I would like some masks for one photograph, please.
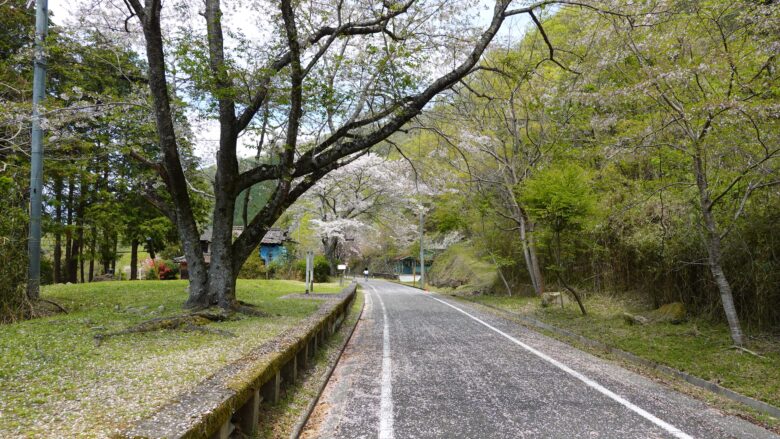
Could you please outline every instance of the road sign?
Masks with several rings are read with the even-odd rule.
[[[338,270],[346,270],[347,266],[348,265],[342,264],[340,264],[337,266]]]

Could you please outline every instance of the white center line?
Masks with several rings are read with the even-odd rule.
[[[379,301],[382,311],[383,317],[383,350],[382,363],[381,386],[379,439],[394,439],[393,414],[392,385],[389,328],[389,323],[385,306],[381,296],[373,286],[367,285],[376,295]]]
[[[606,388],[597,382],[574,370],[562,363],[507,334],[463,310],[449,303],[431,296],[427,296],[462,313],[481,324],[511,341],[517,345],[537,356],[581,381],[588,386],[596,390],[646,419],[675,437],[681,439],[694,439],[689,435],[678,428],[660,419]]]

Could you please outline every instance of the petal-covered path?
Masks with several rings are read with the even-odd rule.
[[[627,370],[509,321],[481,312],[466,304],[389,282],[374,280],[362,283],[367,303],[363,316],[319,403],[312,420],[308,436],[331,438],[520,438],[528,437],[567,438],[593,437],[604,438],[778,438],[774,434],[736,417],[724,415],[705,404]]]

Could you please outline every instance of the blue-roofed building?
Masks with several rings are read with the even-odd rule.
[[[289,238],[289,231],[279,228],[271,228],[263,238],[259,247],[259,255],[266,265],[276,260],[282,259],[287,257],[288,252],[285,244],[295,242]],[[210,263],[210,255],[212,236],[212,231],[210,227],[204,230],[200,237],[200,244],[204,256],[204,260],[207,265]],[[174,262],[180,263],[181,279],[188,279],[187,261],[184,256],[174,258]],[[237,226],[233,228],[233,236],[236,237],[242,233],[243,227]]]
[[[267,266],[274,261],[286,258],[288,253],[285,243],[292,242],[288,235],[288,231],[280,228],[271,228],[263,238],[259,249],[260,257]]]

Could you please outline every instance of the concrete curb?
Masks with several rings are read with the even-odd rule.
[[[224,367],[189,391],[185,392],[155,413],[143,419],[120,434],[121,438],[203,438],[226,439],[237,429],[248,436],[257,429],[260,403],[264,401],[272,403],[278,402],[281,384],[295,382],[298,368],[304,368],[326,337],[332,334],[348,312],[355,297],[357,285],[353,283],[333,297],[337,300],[326,301],[316,312],[288,333],[271,340],[253,349],[243,358]]]
[[[510,312],[494,306],[470,301],[464,298],[463,300],[469,303],[484,306],[517,320],[531,327],[546,330],[564,337],[570,338],[588,346],[606,351],[626,361],[656,370],[665,374],[680,378],[694,386],[711,392],[747,406],[764,414],[780,419],[780,408],[741,394],[717,384],[670,367],[638,356],[595,340],[590,339],[570,331],[559,328],[533,318]]]
[[[312,399],[304,412],[294,427],[289,439],[298,439],[303,431],[303,430],[315,408],[325,389],[347,346],[351,339],[362,316],[365,306],[365,301],[364,301],[356,320],[349,333],[345,339],[335,360],[330,366],[324,375],[325,378],[317,392],[316,396]]]

